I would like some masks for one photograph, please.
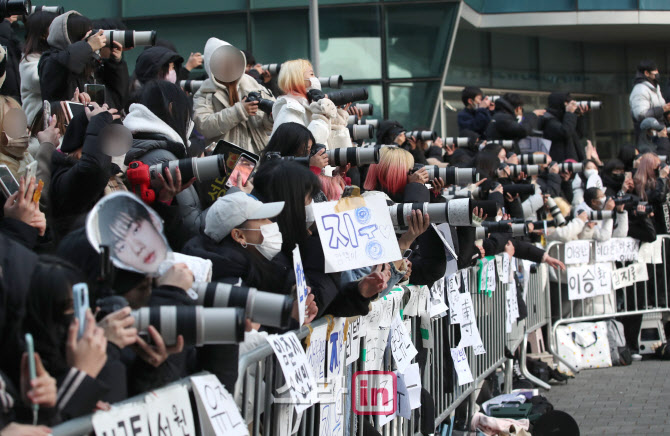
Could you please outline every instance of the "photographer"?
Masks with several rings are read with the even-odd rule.
[[[617,195],[620,193],[624,194],[633,191],[634,183],[631,174],[626,175],[624,171],[624,164],[620,160],[615,158],[616,159],[610,159],[604,167],[601,173],[601,178],[605,189],[605,193],[609,198]]]
[[[654,117],[660,124],[665,124],[664,114],[670,111],[670,103],[666,103],[662,95],[659,81],[659,73],[657,65],[652,60],[643,60],[637,65],[637,70],[633,84],[633,88],[629,97],[629,101],[635,132],[635,136],[639,138],[640,130],[640,124],[645,118]]]
[[[495,110],[491,121],[485,131],[485,137],[489,140],[513,140],[517,141],[526,137],[528,133],[525,127],[518,121],[523,118],[523,102],[520,96],[514,93],[507,93],[495,101]]]
[[[242,52],[226,42],[211,37],[207,42],[204,52],[204,65],[209,77],[202,85],[194,97],[194,119],[197,130],[205,137],[206,143],[217,142],[223,139],[259,155],[266,144],[273,125],[272,118],[267,114],[259,110],[258,102],[246,100],[250,92],[260,93],[263,99],[275,100],[273,96],[262,86],[245,73],[246,62]]]
[[[584,149],[580,144],[580,141],[583,136],[584,128],[584,124],[582,115],[589,110],[587,106],[579,107],[576,101],[573,100],[569,93],[551,93],[548,98],[548,107],[545,113],[540,120],[540,127],[544,132],[543,137],[548,140],[552,141],[550,153],[551,158],[558,162],[562,162],[568,159],[573,159],[580,162],[587,158]]]
[[[584,201],[584,194],[587,189],[592,188],[597,188],[602,189],[603,187],[602,179],[600,178],[597,164],[591,160],[585,160],[583,163],[583,171],[575,175],[571,185],[572,189],[572,205],[576,206],[580,204]]]
[[[670,172],[670,168],[666,165],[661,166],[660,159],[655,154],[649,153],[645,153],[639,159],[639,165],[633,178],[634,184],[634,193],[643,201],[647,201],[654,209],[654,216],[655,226],[657,234],[666,234],[670,233],[670,229],[668,226],[668,203],[667,196],[668,188],[667,179]]]
[[[122,109],[127,96],[129,81],[127,65],[122,58],[123,47],[116,40],[112,43],[110,59],[101,60],[97,52],[108,44],[102,30],[92,35],[92,24],[90,20],[75,11],[69,11],[55,18],[50,26],[47,40],[50,49],[44,52],[38,63],[38,71],[40,79],[41,98],[48,101],[67,100],[73,95],[76,89],[84,90],[87,83],[103,83],[106,87],[106,103],[115,109]]]
[[[649,152],[667,156],[670,152],[670,142],[665,125],[652,117],[643,119],[640,125],[640,133],[638,137],[637,146],[640,153],[647,153]]]
[[[612,198],[607,198],[602,190],[595,187],[585,189],[584,197],[584,201],[575,208],[578,214],[584,211],[588,212],[599,211],[612,211],[616,208],[616,227],[613,219],[609,218],[602,220],[592,220],[587,222],[583,230],[579,235],[579,239],[591,239],[602,242],[606,241],[613,237],[618,238],[627,236],[628,232],[628,215],[624,208],[623,204],[616,206]]]
[[[488,97],[484,98],[482,90],[476,87],[467,86],[463,89],[461,97],[464,107],[457,115],[459,131],[459,136],[464,136],[464,131],[476,132],[480,137],[485,137],[485,132],[492,118],[490,108],[491,102]]]
[[[16,15],[5,17],[0,24],[0,43],[3,47],[5,64],[3,69],[6,74],[6,80],[0,86],[0,95],[10,96],[20,102],[20,84],[21,80],[20,75],[19,66],[22,50],[22,45],[15,31],[19,29],[17,21],[20,17]]]
[[[328,165],[328,157],[325,149],[321,149],[314,155],[312,155],[312,148],[316,145],[314,137],[310,131],[301,124],[293,122],[290,122],[280,125],[270,139],[261,156],[260,164],[267,162],[270,153],[278,153],[283,157],[309,157],[309,166],[311,171],[317,176],[321,175],[322,169]]]

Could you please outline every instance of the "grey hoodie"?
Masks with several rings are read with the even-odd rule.
[[[72,10],[58,16],[52,22],[49,29],[49,34],[47,38],[47,43],[52,47],[62,50],[66,50],[68,46],[72,44],[68,36],[67,25],[68,19],[70,15],[82,15],[76,11]]]

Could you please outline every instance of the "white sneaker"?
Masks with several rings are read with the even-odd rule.
[[[642,360],[642,356],[640,354],[634,353],[631,356],[633,361],[640,361]]]

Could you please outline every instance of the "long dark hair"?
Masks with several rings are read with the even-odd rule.
[[[308,155],[309,141],[311,140],[313,145],[317,143],[311,131],[301,124],[293,122],[289,122],[280,125],[273,134],[262,153],[261,164],[265,162],[269,152],[278,152],[283,156],[305,157]]]
[[[82,40],[85,36],[87,32],[93,29],[92,23],[90,19],[84,16],[76,14],[72,14],[68,16],[67,23],[67,28],[68,38],[71,44]]]
[[[297,163],[278,160],[272,160],[260,166],[254,180],[255,191],[263,202],[285,201],[285,205],[282,212],[277,218],[277,222],[281,231],[283,240],[282,252],[289,253],[294,249],[296,244],[302,244],[309,236],[306,226],[305,200],[307,196],[313,197],[321,191],[321,185],[317,176],[306,167]]]
[[[24,52],[24,57],[30,54],[35,53],[40,54],[49,49],[47,39],[50,25],[57,15],[55,13],[43,11],[39,11],[30,15],[25,26],[26,30],[26,34]]]
[[[55,377],[63,374],[68,370],[65,355],[65,342],[69,325],[72,317],[64,314],[73,304],[72,285],[85,281],[84,275],[74,266],[68,262],[58,257],[45,255],[40,257],[33,273],[26,303],[26,314],[23,324],[23,333],[31,333],[35,343],[35,349],[39,354],[47,370]],[[91,295],[91,301],[95,301]]]
[[[141,91],[139,102],[146,107],[159,118],[167,124],[179,135],[185,147],[188,143],[187,135],[192,113],[192,104],[190,100],[178,85],[172,83],[164,80],[157,80],[146,83]]]
[[[480,174],[480,179],[486,178],[490,181],[498,180],[497,171],[500,166],[500,162],[497,151],[496,153],[490,151],[482,150],[477,155],[475,161],[475,166]]]

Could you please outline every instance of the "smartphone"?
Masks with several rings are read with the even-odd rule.
[[[19,190],[19,184],[9,169],[6,165],[0,165],[0,188],[7,199],[12,195]]]
[[[43,103],[43,130],[46,130],[49,126],[50,121],[51,117],[51,106],[48,100],[44,100]]]
[[[86,283],[80,283],[73,285],[73,295],[74,315],[79,321],[78,339],[82,337],[86,327],[86,312],[89,307],[89,302],[88,287]]]
[[[96,102],[101,107],[105,102],[105,89],[106,89],[105,85],[99,84],[85,84],[85,92],[91,97],[91,101]]]
[[[26,166],[23,176],[25,179],[27,184],[29,183],[32,177],[36,177],[37,165],[37,161],[34,161],[27,165]]]
[[[76,116],[82,113],[85,113],[85,105],[81,103],[66,101],[68,102],[63,102],[65,106],[64,109],[67,120],[70,121]],[[88,105],[89,109],[93,110],[93,105]]]
[[[625,172],[625,179],[632,179],[633,175],[632,177],[632,172]]]
[[[240,155],[230,176],[226,182],[226,186],[230,188],[237,185],[237,178],[241,175],[242,184],[246,184],[257,163],[251,156],[246,153]]]
[[[32,335],[29,333],[25,333],[25,339],[26,347],[28,355],[29,375],[31,381],[37,378],[36,371],[35,355],[34,346],[34,341]],[[33,425],[37,425],[37,415],[39,408],[39,404],[32,404],[33,416]]]

